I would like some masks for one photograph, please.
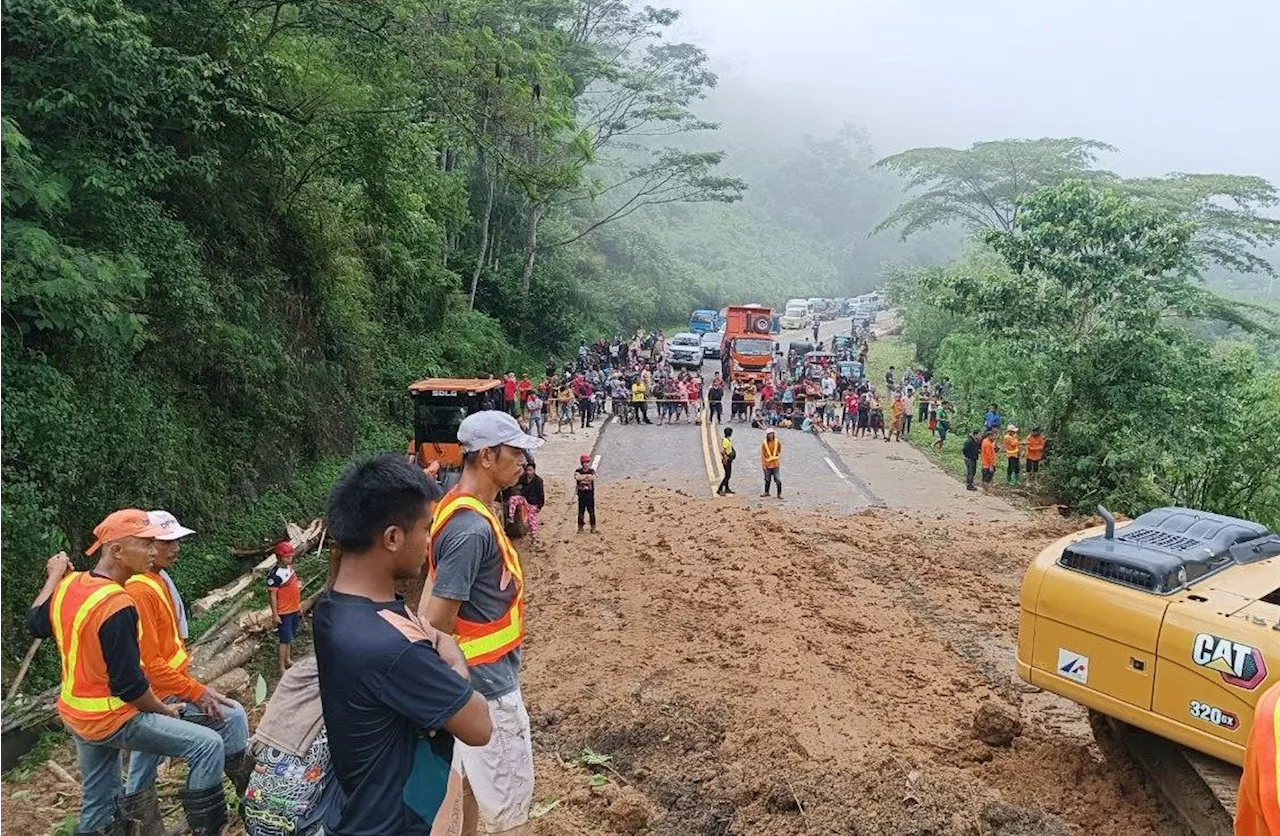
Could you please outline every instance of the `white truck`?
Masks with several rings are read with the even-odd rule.
[[[800,329],[805,327],[809,310],[807,299],[791,299],[786,302],[783,313],[780,319],[780,324],[783,329],[790,330]]]

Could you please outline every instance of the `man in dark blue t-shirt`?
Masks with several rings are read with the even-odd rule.
[[[454,737],[478,747],[487,744],[492,729],[487,703],[469,684],[466,664],[453,638],[418,620],[395,592],[396,581],[417,578],[425,563],[432,507],[441,494],[439,486],[399,456],[386,455],[349,467],[332,489],[328,511],[331,537],[341,546],[341,561],[333,587],[321,596],[314,613],[314,639],[323,711],[338,788],[324,824],[326,834],[336,836],[429,835],[438,812],[445,816],[460,808],[460,782],[456,782],[457,804],[446,804]]]

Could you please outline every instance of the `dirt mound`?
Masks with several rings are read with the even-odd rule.
[[[539,548],[526,551],[531,606],[524,689],[533,716],[540,810],[536,834],[644,833],[687,836],[833,834],[1059,833],[1071,828],[1100,836],[1156,832],[1158,806],[1132,777],[1100,762],[1080,710],[1027,688],[1012,675],[1019,582],[1026,564],[1044,544],[1077,526],[1055,515],[1001,526],[877,511],[840,518],[790,513],[777,507],[744,508],[651,488],[616,485],[600,494],[601,535],[576,535],[567,515],[547,514]],[[1007,741],[992,749],[974,740],[974,716],[982,714],[984,736]]]

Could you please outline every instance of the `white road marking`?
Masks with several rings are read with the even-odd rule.
[[[847,478],[845,474],[834,464],[830,458],[824,456],[823,459],[836,476],[842,480],[846,480]]]
[[[592,468],[597,469],[602,456],[602,454],[597,454],[594,458],[592,462]]]

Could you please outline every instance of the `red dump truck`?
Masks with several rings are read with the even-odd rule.
[[[725,311],[726,324],[721,354],[723,376],[727,379],[743,382],[750,380],[760,385],[768,375],[773,355],[773,341],[771,333],[772,313],[770,308],[754,305],[728,306]]]

